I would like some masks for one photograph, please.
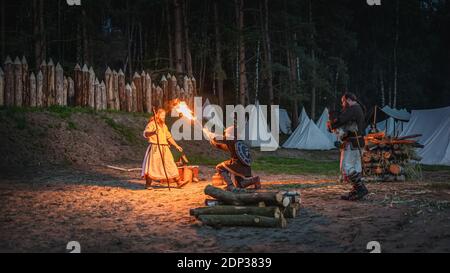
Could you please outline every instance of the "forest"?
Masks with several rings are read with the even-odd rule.
[[[197,82],[197,93],[220,105],[231,104],[278,104],[290,112],[295,124],[301,108],[305,107],[313,119],[317,119],[324,107],[335,108],[339,105],[341,94],[346,91],[355,92],[367,106],[389,106],[397,108],[420,109],[450,105],[450,2],[445,0],[382,0],[380,6],[370,5],[364,0],[236,0],[230,1],[208,0],[82,0],[80,6],[69,6],[65,0],[2,0],[0,4],[1,20],[0,32],[1,38],[0,59],[4,60],[9,56],[26,56],[30,67],[37,70],[42,61],[51,58],[61,64],[69,72],[78,64],[87,64],[102,74],[107,67],[123,70],[128,81],[135,72],[145,70],[157,82],[166,74],[194,77]]]

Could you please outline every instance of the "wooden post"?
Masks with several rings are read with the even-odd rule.
[[[193,90],[193,85],[192,80],[193,79],[189,78],[189,83],[188,81],[189,87],[189,91],[190,103],[190,107],[194,108],[194,98],[195,96]]]
[[[127,106],[127,97],[125,87],[125,76],[122,70],[120,68],[118,75],[118,91],[119,101],[120,107],[118,108],[122,111],[127,111],[128,107]]]
[[[37,75],[36,80],[36,103],[37,107],[41,107],[45,106],[43,89],[44,81],[44,77],[42,71],[40,70]]]
[[[82,104],[82,98],[83,80],[83,76],[80,65],[78,64],[77,63],[74,69],[74,106],[81,106]]]
[[[196,96],[200,93],[198,92],[197,91],[197,86],[196,81],[194,77],[192,77],[191,82],[192,80],[193,90],[193,95]]]
[[[4,96],[5,100],[4,104],[7,106],[13,106],[14,104],[14,70],[11,58],[8,56],[5,61],[4,66],[5,70],[4,75],[5,73],[4,80],[4,86],[5,84],[4,91]]]
[[[163,75],[161,79],[162,91],[162,108],[163,106],[166,110],[167,108],[169,99],[168,94],[168,82],[165,76]]]
[[[136,93],[136,97],[134,101],[136,102],[135,111],[139,112],[143,112],[143,106],[142,93],[143,95],[142,88],[142,83],[140,75],[136,72],[135,73],[133,77],[133,83],[135,87],[136,90],[135,95]]]
[[[88,106],[88,101],[89,83],[90,75],[89,70],[86,64],[85,64],[82,69],[82,102],[81,106],[85,107]]]
[[[113,78],[111,69],[108,66],[107,69],[105,72],[105,77],[107,96],[107,108],[110,109],[114,109],[114,102],[113,81],[114,80]]]
[[[137,90],[136,86],[133,81],[131,85],[132,93],[132,112],[137,112]]]
[[[98,111],[102,109],[102,97],[101,90],[99,88],[99,84],[98,79],[95,79],[94,86],[94,106],[95,104],[94,109]]]
[[[171,79],[171,93],[169,95],[172,99],[177,98],[178,98],[178,94],[176,94],[177,80],[175,76],[172,76]]]
[[[50,106],[56,104],[56,100],[55,75],[55,67],[52,59],[50,57],[50,59],[47,65],[47,69],[48,75],[47,73],[48,95],[47,101],[48,105],[46,106]]]
[[[181,94],[181,89],[179,85],[176,86],[176,91],[177,97],[181,99],[181,100],[184,99],[183,96],[182,92]]]
[[[22,58],[21,64],[22,62],[22,81],[23,91],[22,96],[23,106],[30,106],[30,94],[29,77],[28,64],[26,59],[24,55]]]
[[[47,107],[48,105],[48,95],[49,97],[48,90],[48,71],[46,62],[43,60],[40,66],[40,70],[42,71],[42,77],[43,75],[42,82],[42,105],[43,107]]]
[[[64,89],[64,73],[63,69],[59,63],[57,63],[55,70],[55,103],[60,106],[64,105],[64,93],[63,95]]]
[[[114,106],[114,110],[120,110],[120,104],[119,87],[119,75],[114,69],[113,74],[113,88]]]
[[[64,77],[63,86],[63,94],[62,98],[63,98],[62,104],[63,106],[67,106],[68,104],[68,78],[66,77]]]
[[[147,113],[151,113],[152,111],[152,84],[151,77],[147,72],[146,77],[146,96],[145,94],[146,100],[146,109]]]
[[[107,110],[107,95],[105,83],[102,81],[99,85],[100,93],[101,91],[102,102],[101,109],[103,110]]]
[[[162,104],[164,103],[163,98],[163,90],[159,85],[157,88],[157,104],[159,108],[161,108],[165,105]]]
[[[167,96],[169,99],[173,99],[174,98],[173,96],[175,84],[174,86],[173,82],[173,78],[171,78],[175,76],[171,76],[169,72],[167,76],[168,83],[167,92]],[[176,82],[176,79],[175,80]]]
[[[29,79],[29,106],[34,107],[38,106],[37,105],[37,96],[36,89],[37,91],[36,79],[35,74],[32,72]]]
[[[93,71],[93,67],[90,67],[89,72],[89,80],[88,99],[88,103],[91,108],[95,109],[95,95],[94,91],[95,85],[95,78],[96,80],[94,69]]]
[[[73,81],[71,77],[68,77],[68,87],[67,102],[69,106],[75,106],[75,84],[74,79]]]
[[[146,88],[147,88],[146,80],[146,75],[145,71],[142,71],[141,76],[142,94],[142,102],[143,108],[142,106],[143,112],[147,112],[147,105],[146,100],[147,102],[146,96],[147,92]]]
[[[23,102],[23,97],[22,99],[23,92],[23,88],[22,69],[22,65],[20,60],[17,56],[14,63],[14,105],[20,107],[22,106]]]
[[[4,73],[0,66],[0,106],[4,106],[5,102],[5,88]]]
[[[152,83],[152,92],[151,97],[152,107],[158,107],[157,104],[157,92],[156,85]]]
[[[132,112],[132,89],[130,85],[128,84],[126,84],[125,89],[125,93],[126,99],[125,97],[126,107],[126,111],[128,112]]]

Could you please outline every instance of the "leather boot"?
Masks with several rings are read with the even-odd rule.
[[[151,189],[152,181],[153,180],[147,177],[146,180],[145,189]]]
[[[239,183],[242,188],[246,188],[253,185],[255,189],[260,189],[261,187],[260,179],[259,176],[254,177],[241,179],[241,181]]]

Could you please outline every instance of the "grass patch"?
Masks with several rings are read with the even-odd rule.
[[[435,171],[449,171],[450,173],[450,166],[438,165],[421,165],[421,169],[424,171],[432,172]]]
[[[296,158],[267,157],[262,157],[255,160],[252,166],[253,170],[263,171],[276,174],[309,174],[332,175],[337,175],[339,172],[339,162],[335,161],[316,161],[304,159]]]
[[[316,161],[303,159],[293,158],[269,157],[262,157],[255,160],[252,165],[252,169],[258,171],[262,171],[274,174],[290,174],[294,175],[307,174],[332,175],[337,175],[339,172],[339,162],[329,161]],[[198,165],[205,165],[212,166],[216,165],[222,161],[221,159],[217,159],[204,156],[194,155],[190,155],[189,158],[191,164]],[[294,186],[298,188],[298,185]]]
[[[72,121],[68,121],[67,125],[67,129],[70,130],[77,130],[78,128],[76,124]]]
[[[223,161],[225,160],[223,160],[215,158],[212,158],[200,155],[189,155],[188,158],[190,162],[190,164],[195,165],[201,165],[214,166]]]
[[[17,129],[22,130],[26,129],[27,127],[27,120],[25,115],[26,111],[27,110],[20,107],[2,107],[0,111],[1,115],[1,120],[5,119],[9,119],[13,121],[15,124]]]
[[[137,143],[137,134],[129,127],[123,125],[116,122],[111,118],[104,115],[100,116],[105,122],[107,124],[112,128],[118,133],[124,137],[128,142],[133,144]]]

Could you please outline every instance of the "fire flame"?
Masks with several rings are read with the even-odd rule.
[[[187,102],[181,101],[177,104],[176,104],[174,109],[179,113],[183,115],[185,117],[191,120],[195,120],[195,118],[192,111],[189,108],[186,103]]]
[[[200,121],[196,118],[191,110],[190,110],[185,101],[180,101],[176,100],[174,107],[175,111],[176,111],[184,117],[195,122],[195,123],[201,127],[204,134],[208,140],[214,137],[214,134],[204,127],[203,126]]]

